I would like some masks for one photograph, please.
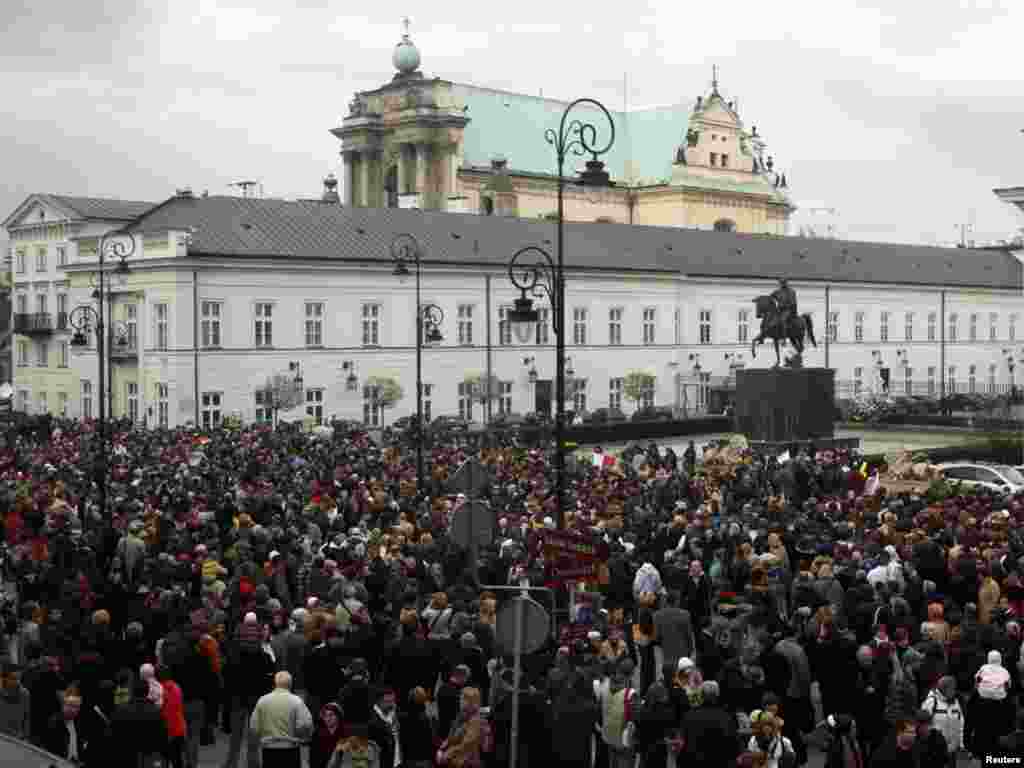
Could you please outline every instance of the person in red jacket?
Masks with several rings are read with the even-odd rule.
[[[157,671],[157,678],[163,690],[163,704],[161,713],[167,729],[167,737],[165,758],[172,768],[184,768],[184,750],[186,730],[182,693],[181,689],[171,676],[168,668],[161,666]]]

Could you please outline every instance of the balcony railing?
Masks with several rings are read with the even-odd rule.
[[[28,335],[35,334],[44,334],[51,333],[55,330],[53,316],[49,313],[36,313],[20,314],[14,314],[14,329],[15,333]]]

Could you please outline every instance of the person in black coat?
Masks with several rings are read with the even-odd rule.
[[[82,700],[77,691],[69,691],[64,694],[63,702],[58,711],[50,716],[43,727],[37,732],[40,736],[38,744],[48,751],[65,759],[83,761],[90,748],[90,736],[83,721],[80,717]]]
[[[561,694],[554,700],[551,710],[551,719],[550,732],[557,735],[553,742],[553,755],[555,764],[568,768],[590,768],[591,754],[591,737],[600,716],[593,694],[592,686],[585,675],[576,673],[563,688]]]
[[[680,721],[675,718],[674,708],[665,685],[659,681],[649,688],[643,700],[634,711],[634,721],[636,725],[635,741],[641,758],[640,768],[662,768],[666,763],[668,749],[666,740],[671,737],[678,728]]]
[[[167,737],[166,726],[160,711],[148,698],[148,684],[143,681],[138,681],[134,684],[132,701],[115,712],[111,722],[111,741],[109,747],[112,759],[111,765],[127,766],[142,766],[145,757],[155,754],[164,754]]]
[[[718,705],[719,691],[718,684],[714,681],[705,681],[702,686],[703,704],[690,711],[684,718],[682,724],[683,752],[676,762],[680,765],[697,765],[710,768],[729,768],[733,766],[738,753],[738,741],[736,719]]]
[[[400,713],[399,720],[400,725],[399,736],[403,761],[407,765],[429,765],[433,759],[435,738],[434,725],[426,712],[426,705],[429,699],[428,691],[421,686],[410,691],[404,711]]]

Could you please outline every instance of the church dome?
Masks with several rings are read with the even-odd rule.
[[[408,75],[414,73],[419,67],[421,61],[420,52],[406,32],[402,37],[401,41],[397,44],[393,53],[392,61],[395,68],[400,75]]]

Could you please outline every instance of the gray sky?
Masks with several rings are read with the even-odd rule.
[[[719,64],[722,93],[739,101],[742,117],[765,137],[797,201],[836,208],[845,234],[858,239],[937,243],[958,239],[958,225],[972,220],[977,240],[1010,237],[1024,222],[992,195],[991,188],[1024,184],[1024,89],[1018,51],[1024,4],[1018,0],[838,0],[691,4],[668,0],[614,4],[520,0],[512,4],[375,2],[364,4],[373,17],[347,16],[349,3],[320,0],[181,0],[159,3],[107,0],[49,3],[7,0],[0,40],[3,142],[0,208],[5,216],[31,191],[162,200],[182,186],[226,195],[233,180],[259,178],[268,197],[318,196],[323,175],[341,171],[338,142],[327,130],[338,125],[354,90],[375,88],[392,77],[391,53],[408,13],[425,75],[559,98],[590,96],[621,106],[623,74],[629,73],[631,106],[689,103],[709,84],[712,63]]]

